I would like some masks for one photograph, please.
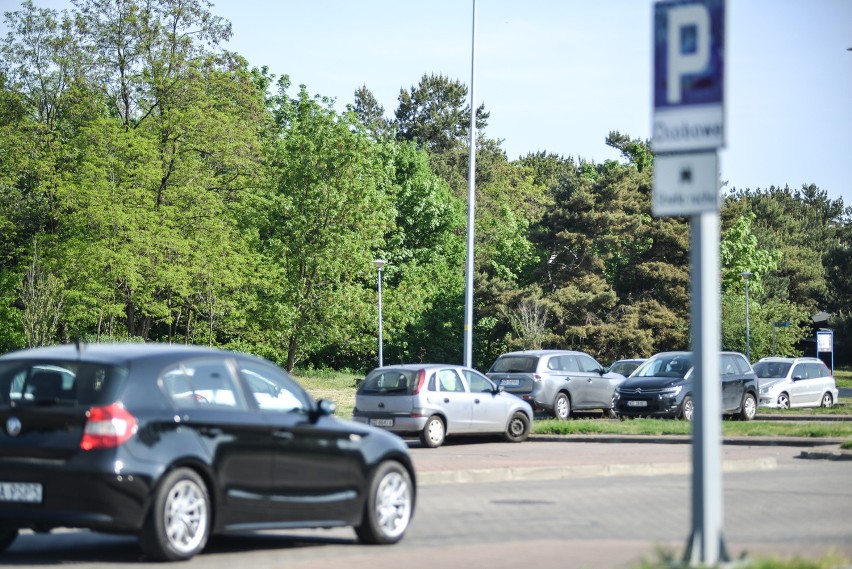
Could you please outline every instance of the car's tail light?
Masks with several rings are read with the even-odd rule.
[[[418,373],[418,377],[416,386],[412,394],[419,394],[425,382],[426,375],[425,370],[421,369]]]
[[[137,430],[137,419],[125,409],[121,403],[114,403],[108,406],[90,408],[87,414],[87,420],[80,445],[82,450],[92,450],[117,447],[131,438]]]

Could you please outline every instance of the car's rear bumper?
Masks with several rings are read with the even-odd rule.
[[[429,417],[427,416],[421,416],[413,417],[409,415],[398,415],[383,413],[371,413],[357,412],[352,415],[352,420],[359,423],[366,424],[376,427],[398,434],[413,434],[421,432],[425,427]],[[387,424],[387,421],[392,421],[392,424]]]
[[[44,531],[60,527],[84,528],[118,533],[135,532],[142,528],[151,490],[148,476],[138,476],[124,472],[116,473],[114,464],[112,471],[71,469],[66,466],[41,464],[29,466],[16,462],[0,461],[0,482],[37,483],[41,485],[42,494],[40,503],[0,501],[0,525]]]

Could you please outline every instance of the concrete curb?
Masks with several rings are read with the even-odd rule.
[[[671,463],[587,465],[544,467],[515,467],[423,472],[418,473],[418,485],[430,485],[460,483],[474,483],[570,479],[600,477],[635,476],[652,476],[678,474],[689,474],[693,471],[691,463],[685,462]],[[770,470],[777,467],[777,460],[773,457],[751,459],[724,461],[722,465],[723,472],[742,472],[760,470]]]
[[[657,436],[635,435],[608,435],[604,434],[586,435],[552,435],[536,434],[529,437],[528,441],[547,441],[551,442],[560,441],[576,443],[576,442],[658,444],[692,444],[692,435],[665,435]],[[722,441],[722,445],[755,446],[777,446],[810,447],[839,445],[847,441],[847,438],[833,438],[823,437],[817,438],[795,437],[744,437],[725,437]]]

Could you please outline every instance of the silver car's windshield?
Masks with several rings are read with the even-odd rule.
[[[655,357],[647,361],[630,376],[633,377],[659,377],[684,378],[693,365],[692,359],[691,355],[680,354]]]
[[[792,364],[788,362],[758,362],[753,367],[755,374],[760,378],[782,378],[786,377]]]

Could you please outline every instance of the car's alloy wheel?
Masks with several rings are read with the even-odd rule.
[[[505,440],[512,442],[523,442],[528,438],[530,427],[529,421],[526,415],[522,412],[518,411],[511,417],[504,435]]]
[[[361,541],[368,544],[392,544],[400,540],[408,528],[413,510],[414,497],[412,480],[405,468],[396,461],[385,461],[378,466],[371,477],[369,491],[361,523],[354,528]]]
[[[831,408],[833,405],[833,398],[831,394],[827,392],[823,395],[821,403],[821,407],[826,408]]]
[[[569,418],[571,411],[571,406],[569,398],[563,393],[558,393],[554,402],[553,411],[554,417],[559,420],[566,420]]]
[[[210,531],[210,500],[206,486],[198,474],[191,470],[183,468],[174,471],[167,475],[160,485],[144,528],[140,536],[140,544],[147,555],[155,559],[172,561],[189,559],[205,548]]]
[[[778,407],[782,409],[790,409],[790,401],[788,393],[782,393],[778,396],[777,403]]]
[[[755,418],[757,408],[756,399],[751,393],[746,393],[743,398],[740,416],[740,419],[744,421],[749,421]]]
[[[445,426],[442,419],[438,415],[433,415],[428,420],[423,430],[420,435],[420,439],[423,445],[430,448],[436,448],[442,445],[444,441],[446,432]]]
[[[681,406],[681,410],[680,417],[687,421],[692,421],[694,416],[694,402],[691,396],[686,396],[683,401]]]
[[[0,552],[5,551],[15,540],[18,534],[18,529],[14,528],[0,527]]]

